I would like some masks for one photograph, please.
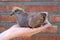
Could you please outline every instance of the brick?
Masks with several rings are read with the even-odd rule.
[[[30,2],[32,0],[2,0],[0,1],[12,2]]]
[[[14,4],[12,5],[8,5],[8,11],[12,11],[13,7],[18,7],[22,8],[22,5]]]
[[[28,12],[32,12],[30,11],[35,12],[46,12],[44,11],[49,12],[58,12],[58,6],[56,5],[26,5],[25,11],[26,10]]]
[[[0,26],[0,33],[6,30],[6,26]]]
[[[53,2],[55,0],[34,0],[34,2]]]
[[[55,40],[60,40],[60,36],[56,36],[57,39]]]
[[[55,0],[59,2],[60,2],[60,0]]]
[[[55,22],[60,22],[60,16],[52,16],[52,20],[53,24]]]
[[[0,5],[0,12],[5,12],[6,9],[5,5]]]
[[[18,37],[11,39],[12,40],[32,40],[32,38],[30,37]]]
[[[16,22],[17,21],[16,16],[12,15],[14,16],[5,15],[1,15],[0,18],[0,22]]]
[[[34,36],[34,40],[56,40],[56,37],[54,36]]]

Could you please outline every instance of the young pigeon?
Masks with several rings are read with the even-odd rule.
[[[20,25],[20,27],[26,27],[35,28],[40,27],[43,23],[44,25],[44,23],[46,19],[46,13],[41,12],[43,13],[30,13],[33,15],[29,15],[31,14],[25,12],[24,9],[18,7],[14,7],[12,11],[12,14],[10,15],[14,15],[15,14],[17,18],[17,20],[18,22],[16,23]]]

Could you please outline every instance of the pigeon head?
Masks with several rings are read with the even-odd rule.
[[[18,7],[14,7],[12,10],[11,16],[15,14],[18,14],[25,13],[24,9]]]

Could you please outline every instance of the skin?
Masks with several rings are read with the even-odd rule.
[[[53,25],[47,24],[38,28],[32,28],[34,29],[28,28],[23,28],[19,27],[16,23],[16,25],[13,25],[12,27],[5,31],[0,34],[0,40],[7,40],[12,39],[16,37],[30,37],[35,34],[38,33],[46,33],[44,32],[51,33],[57,33],[57,26],[55,27],[51,26]]]

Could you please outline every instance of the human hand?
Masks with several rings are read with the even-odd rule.
[[[39,33],[44,32],[48,32],[53,33],[54,32],[55,34],[57,31],[57,27],[55,28],[51,28],[53,27],[49,24],[46,24],[46,25],[36,28],[22,28],[16,25],[14,25],[9,29],[4,32],[3,31],[0,35],[0,39],[3,40],[7,40],[17,37],[29,37],[35,34],[41,32]],[[51,29],[48,29],[49,28]],[[52,31],[52,32],[51,32],[51,31]]]

